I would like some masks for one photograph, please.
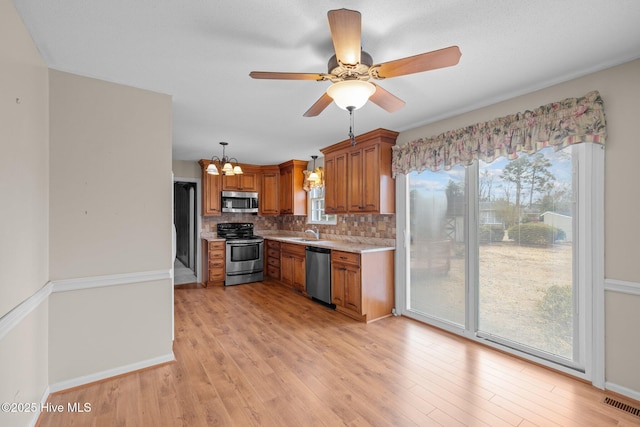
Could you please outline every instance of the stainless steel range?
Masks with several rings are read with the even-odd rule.
[[[263,279],[263,253],[264,237],[253,235],[254,229],[253,223],[219,223],[217,226],[217,236],[226,239],[226,273],[225,286],[262,281]]]

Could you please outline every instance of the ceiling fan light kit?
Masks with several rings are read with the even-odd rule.
[[[360,80],[345,80],[333,84],[328,88],[327,93],[340,109],[348,110],[348,107],[353,107],[353,109],[358,109],[362,107],[377,89],[372,83]]]

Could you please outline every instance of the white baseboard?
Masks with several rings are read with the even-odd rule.
[[[109,378],[147,368],[169,362],[175,361],[175,357],[172,351],[171,353],[153,358],[107,370],[67,380],[49,385],[49,393],[53,393],[84,385]]]
[[[40,404],[39,408],[43,408],[43,407],[46,403],[50,394],[50,388],[47,386],[41,396],[39,404]],[[35,427],[37,424],[37,422],[41,413],[41,410],[34,413],[31,420],[28,425],[30,427]]]
[[[606,389],[625,396],[640,402],[640,392],[619,385],[611,382],[606,382],[605,387]]]

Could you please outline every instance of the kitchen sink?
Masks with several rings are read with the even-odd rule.
[[[303,242],[318,242],[322,241],[322,239],[318,239],[302,238],[293,238],[292,240]]]

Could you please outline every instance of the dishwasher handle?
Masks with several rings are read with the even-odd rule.
[[[322,248],[313,246],[306,246],[306,251],[318,253],[329,254],[331,253],[331,250],[326,248]]]

